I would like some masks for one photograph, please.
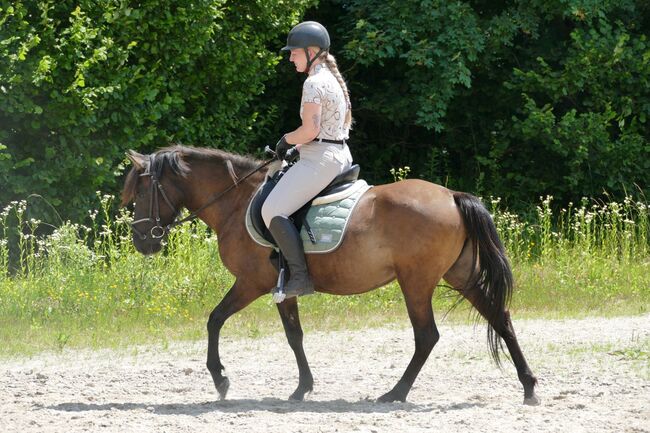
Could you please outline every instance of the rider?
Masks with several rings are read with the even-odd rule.
[[[276,152],[281,159],[290,159],[299,151],[300,159],[281,178],[266,200],[262,208],[262,218],[286,259],[290,269],[290,278],[285,288],[286,298],[313,293],[314,287],[307,269],[303,246],[299,233],[289,217],[326,187],[335,177],[351,167],[352,158],[346,142],[352,121],[350,98],[346,84],[338,69],[335,58],[329,53],[330,39],[326,28],[317,22],[307,21],[295,26],[288,35],[287,44],[282,50],[291,52],[289,61],[294,63],[296,71],[309,74],[303,85],[300,113],[303,124],[295,130],[284,135],[276,144]]]

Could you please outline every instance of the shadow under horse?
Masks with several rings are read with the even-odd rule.
[[[376,186],[364,193],[350,218],[344,240],[333,253],[307,255],[307,262],[316,291],[336,295],[360,294],[383,286],[397,279],[405,300],[415,339],[415,352],[403,375],[392,389],[378,398],[381,402],[404,401],[422,367],[439,338],[431,303],[434,290],[442,277],[487,320],[489,349],[494,360],[499,366],[503,339],[524,389],[524,404],[540,404],[535,392],[536,381],[518,343],[507,307],[513,284],[511,269],[490,214],[477,197],[420,180],[404,180],[399,182]],[[212,312],[207,325],[208,335],[207,366],[220,397],[225,398],[230,384],[219,356],[219,334],[225,321],[258,298],[269,293],[276,283],[278,273],[269,259],[270,249],[256,244],[247,233],[244,220],[247,205],[267,174],[261,169],[238,184],[238,177],[254,172],[263,162],[214,149],[171,146],[148,155],[129,152],[133,167],[126,178],[122,198],[123,205],[135,201],[133,243],[142,254],[156,254],[182,207],[195,212],[218,235],[220,256],[224,265],[236,278],[235,283]],[[303,348],[303,333],[299,319],[297,298],[290,298],[277,305],[289,344],[296,357],[299,374],[298,386],[289,398],[301,401],[313,387],[313,378]]]

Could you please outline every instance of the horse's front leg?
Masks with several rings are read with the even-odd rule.
[[[221,373],[224,367],[221,363],[218,348],[220,331],[223,325],[228,318],[248,305],[253,301],[267,292],[253,289],[249,287],[245,287],[238,279],[222,300],[211,313],[207,325],[208,337],[207,367],[210,372],[216,388],[221,400],[225,399],[230,384],[228,378]]]
[[[313,378],[303,348],[303,333],[299,318],[297,298],[293,297],[288,299],[277,305],[289,344],[295,355],[299,371],[299,383],[297,388],[288,399],[302,401],[305,394],[312,391],[313,387]]]

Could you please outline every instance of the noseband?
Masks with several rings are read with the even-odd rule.
[[[174,226],[174,222],[166,226],[162,226],[160,222],[160,209],[159,196],[161,196],[173,212],[174,216],[178,214],[178,210],[171,202],[166,194],[162,184],[158,180],[160,173],[156,173],[151,171],[153,164],[153,158],[150,157],[150,162],[146,172],[141,174],[140,177],[151,177],[150,190],[149,212],[148,217],[134,221],[130,224],[132,229],[139,237],[143,241],[149,238],[157,240],[163,237]],[[156,223],[150,230],[148,234],[137,229],[136,225],[142,223],[152,223]],[[162,167],[157,171],[162,171]]]

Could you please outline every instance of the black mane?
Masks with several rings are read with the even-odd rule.
[[[243,171],[255,169],[262,162],[252,157],[238,155],[221,150],[212,148],[200,148],[175,144],[160,149],[153,154],[156,160],[162,159],[162,163],[167,162],[169,166],[175,173],[183,176],[188,174],[190,170],[185,161],[185,157],[196,159],[207,160],[230,161],[234,167]]]
[[[192,170],[187,160],[196,159],[225,164],[231,176],[236,179],[235,167],[241,176],[255,170],[262,162],[252,157],[238,155],[217,149],[209,148],[200,148],[175,144],[160,149],[149,156],[149,160],[145,166],[143,171],[155,173],[159,179],[164,167],[168,167],[173,173],[185,178]],[[122,204],[125,205],[132,201],[135,196],[139,174],[141,170],[134,166],[127,176],[122,194]]]

